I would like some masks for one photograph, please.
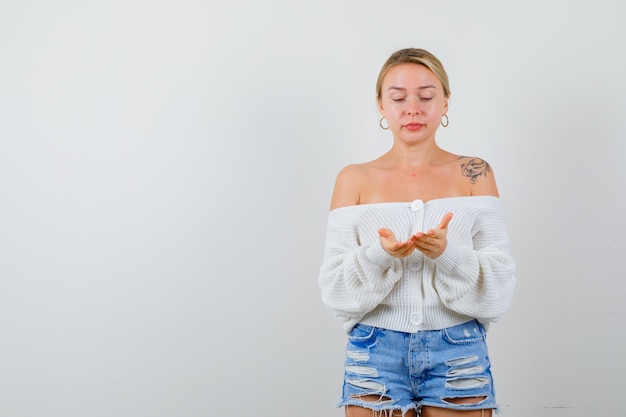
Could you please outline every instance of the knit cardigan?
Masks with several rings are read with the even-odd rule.
[[[425,330],[441,329],[463,323],[475,318],[485,325],[498,320],[509,307],[516,281],[514,274],[515,264],[510,254],[502,207],[499,198],[492,196],[469,196],[437,199],[428,201],[392,202],[347,206],[332,210],[329,215],[324,255],[319,277],[322,301],[333,310],[347,333],[358,323],[410,333]],[[432,260],[416,250],[406,258],[391,257],[381,246],[378,230],[383,227],[391,229],[399,240],[406,240],[414,233],[435,228],[447,212],[453,212],[453,217],[448,226],[446,249],[441,255]]]

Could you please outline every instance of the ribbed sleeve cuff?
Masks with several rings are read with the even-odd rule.
[[[465,252],[461,246],[448,242],[445,250],[439,257],[435,258],[435,262],[447,272],[450,272],[456,269],[465,262]]]
[[[379,241],[371,245],[367,250],[365,255],[367,260],[381,268],[385,268],[391,265],[394,258],[386,252],[382,246]]]

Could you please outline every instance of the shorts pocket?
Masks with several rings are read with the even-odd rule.
[[[348,337],[348,342],[353,345],[357,347],[369,347],[375,344],[377,332],[377,328],[369,325],[357,324],[350,333]]]
[[[444,329],[443,336],[446,341],[451,344],[468,344],[483,343],[485,340],[485,334],[483,328],[477,320],[473,320],[462,324]]]

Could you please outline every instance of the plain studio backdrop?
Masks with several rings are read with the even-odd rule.
[[[373,89],[378,72],[390,52],[409,46],[429,49],[442,60],[451,78],[450,127],[438,131],[438,143],[452,152],[485,158],[494,168],[505,210],[519,282],[513,305],[503,320],[492,326],[488,336],[502,417],[623,417],[623,382],[626,371],[626,309],[624,305],[626,97],[623,8],[621,1],[330,1],[83,1],[1,0],[0,9],[0,417],[58,417],[342,416],[335,406],[341,386],[345,336],[330,310],[321,304],[317,282],[331,192],[336,174],[346,164],[371,160],[389,149],[391,137],[379,128]]]

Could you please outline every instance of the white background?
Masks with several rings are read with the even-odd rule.
[[[0,417],[190,417],[228,415],[342,416],[335,403],[340,391],[345,334],[319,298],[317,283],[330,196],[336,172],[346,164],[371,160],[387,150],[392,139],[378,127],[373,84],[387,55],[407,46],[427,48],[441,58],[451,78],[450,126],[438,132],[439,145],[455,153],[483,157],[495,168],[520,280],[511,310],[488,334],[502,417],[622,417],[626,338],[624,295],[626,118],[623,7],[620,1],[356,1],[352,0],[280,1],[82,1],[0,0]]]

